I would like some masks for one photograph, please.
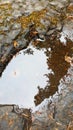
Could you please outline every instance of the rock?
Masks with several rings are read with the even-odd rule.
[[[28,44],[30,44],[33,39],[32,34],[36,37],[35,33],[37,32],[41,39],[43,34],[43,36],[47,34],[49,36],[44,36],[50,39],[50,45],[55,38],[55,42],[56,40],[57,39],[53,36],[57,37],[57,31],[58,31],[60,35],[60,31],[62,31],[62,25],[63,27],[63,33],[66,34],[65,37],[66,39],[67,37],[72,40],[73,40],[73,24],[72,20],[73,20],[71,4],[69,4],[73,2],[72,0],[52,0],[54,1],[48,0],[34,0],[36,1],[30,0],[20,0],[16,1],[12,0],[1,0],[0,3],[0,77],[6,66],[15,54],[24,48],[27,48]],[[57,93],[56,93],[51,97],[42,102],[43,105],[38,106],[39,110],[36,111],[32,113],[32,118],[33,122],[31,128],[34,130],[38,129],[39,130],[68,130],[73,128],[73,77],[73,66],[71,66],[68,71],[67,75],[60,82],[59,88]],[[22,116],[27,114],[24,113],[22,114],[16,113],[20,111],[13,112],[14,108],[13,104],[9,106],[7,105],[1,105],[0,108],[0,130],[22,130],[22,129],[26,130],[26,125],[28,124],[27,119]],[[29,25],[34,22],[34,29],[33,26],[30,30]]]
[[[45,34],[49,35],[53,34],[55,30],[56,29],[51,29],[53,30],[50,30]]]
[[[15,31],[17,30],[18,32],[21,28],[21,24],[19,23],[14,23],[12,26],[12,30],[16,30]]]
[[[63,77],[66,79],[61,79],[59,87],[58,93],[54,94],[53,97],[48,98],[50,99],[46,99],[40,104],[42,105],[37,106],[33,113],[32,114],[33,123],[32,124],[32,130],[38,129],[39,130],[45,130],[43,129],[48,130],[48,129],[51,130],[56,130],[54,129],[63,130],[68,130],[73,128],[73,66],[71,66],[68,71],[67,76]]]
[[[29,129],[31,122],[31,117],[30,119],[31,116],[30,111],[27,109],[23,110],[25,111],[24,113],[24,117],[22,114],[16,114],[14,110],[14,106],[16,105],[0,105],[0,118],[1,116],[0,121],[0,130],[22,130],[22,129],[26,130],[28,126]],[[25,117],[25,115],[26,111],[27,111],[27,113]],[[29,117],[26,117],[27,115]]]
[[[14,10],[14,13],[13,11],[12,15],[15,19],[19,17],[20,15],[21,17],[21,14],[19,10]]]
[[[8,33],[7,34],[7,35],[11,40],[15,39],[18,34],[20,33],[21,29],[16,29],[18,30],[12,30]]]

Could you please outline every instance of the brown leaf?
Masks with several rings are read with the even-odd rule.
[[[14,40],[13,45],[15,48],[18,46],[18,42],[16,41],[15,42]]]
[[[65,57],[65,61],[69,63],[71,63],[72,59],[71,57],[66,55]]]
[[[2,57],[0,61],[3,63],[4,61],[5,63],[6,58],[4,57]]]
[[[13,120],[9,120],[9,125],[10,127],[13,123]]]

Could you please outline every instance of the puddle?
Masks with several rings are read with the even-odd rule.
[[[32,47],[32,48],[34,52],[33,52],[34,54],[29,56],[28,54],[24,55],[23,51],[19,52],[22,54],[19,54],[15,57],[14,57],[7,67],[2,76],[0,80],[0,105],[1,103],[4,104],[15,104],[13,103],[20,105],[20,106],[23,105],[25,107],[33,107],[34,105],[34,96],[38,91],[37,86],[39,85],[43,87],[46,85],[46,80],[47,80],[45,76],[43,75],[46,74],[48,71],[46,61],[46,57],[44,53],[44,50],[40,50],[42,51],[36,49]]]
[[[65,62],[65,57],[66,55],[70,56],[73,55],[73,44],[70,40],[68,41],[67,41],[66,45],[65,45],[58,40],[55,40],[51,41],[47,40],[46,42],[41,45],[40,43],[37,47],[34,47],[30,46],[29,49],[24,50],[20,52],[17,56],[13,58],[11,62],[9,63],[0,80],[0,104],[17,104],[22,107],[22,106],[25,107],[32,108],[40,104],[44,99],[49,98],[49,96],[52,96],[58,89],[59,82],[63,76],[67,73],[67,71],[70,66],[70,65],[66,60]]]

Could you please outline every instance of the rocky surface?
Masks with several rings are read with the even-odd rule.
[[[73,40],[73,1],[71,0],[45,0],[34,0],[36,1],[30,0],[20,0],[16,1],[12,0],[0,0],[0,77],[6,66],[15,54],[21,50],[25,48],[30,44],[36,45],[40,43],[42,44],[45,41],[49,38],[51,42],[52,41],[56,39],[57,40],[61,39],[61,42],[63,39],[63,41],[66,46],[66,38]],[[69,61],[71,65],[71,66],[68,70],[67,75],[66,75],[60,80],[60,84],[58,87],[58,91],[53,96],[48,99],[44,100],[41,105],[36,107],[36,109],[32,114],[32,125],[30,129],[35,130],[72,130],[73,128],[73,61]],[[14,110],[14,106],[13,105],[7,106],[9,105],[2,106],[1,104],[0,109],[0,129],[3,130],[7,129],[8,130],[16,130],[29,129],[29,127],[27,119],[26,120],[27,115],[24,111],[19,111],[17,107],[15,112]],[[28,115],[28,119],[30,119],[29,117]]]
[[[21,0],[13,2],[15,1],[11,0],[9,1],[7,0],[3,1],[1,0],[0,3],[0,69],[0,75],[1,75],[5,67],[10,60],[13,56],[15,54],[20,50],[27,47],[28,45],[32,40],[35,41],[35,46],[37,43],[37,39],[40,38],[40,35],[44,35],[46,37],[50,36],[51,39],[53,33],[55,33],[56,36],[59,37],[59,35],[62,30],[66,30],[65,32],[67,32],[67,29],[71,26],[71,30],[72,30],[72,23],[73,15],[72,13],[73,9],[73,5],[72,1],[65,0],[59,1],[56,0],[54,1],[47,0],[46,3],[44,0],[38,1],[40,0],[30,1],[25,1]],[[73,36],[73,31],[71,31],[71,34],[69,33],[70,34],[69,38]],[[68,24],[68,20],[70,23]],[[69,24],[71,25],[69,26],[68,26]],[[64,26],[65,24],[65,28]],[[67,34],[66,35],[67,37]]]
[[[73,66],[71,66],[68,71],[67,75],[64,76],[60,81],[60,85],[58,87],[58,91],[52,96],[48,99],[46,99],[40,104],[42,105],[37,106],[35,110],[35,112],[33,112],[32,117],[32,130],[37,130],[35,129],[42,130],[57,130],[55,129],[60,130],[72,130],[73,128]]]
[[[26,109],[20,109],[18,106],[14,105],[0,105],[0,130],[25,130],[29,129],[29,128],[31,124],[31,114],[30,110]]]

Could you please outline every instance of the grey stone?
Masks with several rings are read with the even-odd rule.
[[[50,30],[45,34],[49,35],[53,34],[55,30],[56,29],[51,29],[53,30]]]
[[[19,23],[14,23],[12,26],[12,30],[22,29],[21,28],[21,24]]]
[[[7,34],[8,36],[11,40],[15,39],[16,36],[20,33],[21,29],[16,29],[18,30],[12,30]]]
[[[40,126],[43,120],[43,122],[42,126],[48,125],[47,126],[47,130],[49,129],[52,130],[58,129],[59,130],[67,130],[68,126],[69,125],[71,126],[68,127],[72,128],[73,128],[73,121],[72,123],[73,119],[73,66],[71,66],[68,70],[67,77],[65,77],[65,81],[61,80],[59,87],[58,85],[59,89],[58,96],[56,93],[52,98],[51,96],[51,101],[53,101],[49,104],[48,104],[50,100],[46,99],[48,100],[47,104],[45,101],[45,106],[43,105],[42,104],[40,108],[40,105],[37,110],[33,113],[34,120],[32,124],[33,124],[32,127],[33,130],[34,130],[34,125],[36,130],[36,128],[37,128],[41,129],[37,126]],[[40,118],[43,117],[45,118]],[[37,122],[38,119],[38,124]],[[56,99],[58,100],[55,100]]]
[[[19,17],[20,15],[21,17],[21,14],[19,10],[14,10],[14,13],[13,11],[12,15],[15,19]]]
[[[0,118],[1,116],[0,121],[0,130],[22,130],[22,129],[26,130],[27,126],[25,125],[29,122],[27,121],[28,119],[19,114],[16,114],[14,111],[14,105],[0,105]],[[29,129],[29,125],[28,123],[28,127]],[[25,109],[24,111],[26,111]]]
[[[1,30],[0,37],[0,61],[2,57],[3,58],[6,58],[6,62],[3,62],[5,63],[0,62],[0,74],[2,73],[5,68],[4,64],[7,64],[10,60],[7,59],[7,55],[10,59],[11,57],[8,56],[13,56],[18,51],[26,47],[30,42],[31,44],[31,37],[29,42],[28,38],[29,40],[29,29],[23,29],[26,31],[24,31],[27,36],[27,39],[26,41],[25,37],[26,36],[22,34],[23,32],[23,30],[21,26],[21,23],[17,23],[18,19],[18,17],[21,17],[22,15],[27,16],[33,12],[36,11],[41,11],[39,10],[44,9],[46,10],[45,15],[41,18],[40,23],[45,26],[43,28],[40,26],[35,27],[37,31],[40,35],[45,35],[47,31],[47,34],[50,35],[49,39],[51,39],[51,34],[53,34],[56,30],[60,31],[62,27],[62,22],[63,24],[63,32],[66,33],[66,37],[73,39],[73,24],[71,20],[68,20],[69,17],[67,16],[72,16],[72,12],[68,12],[67,7],[70,2],[73,2],[72,0],[46,0],[48,1],[42,0],[34,0],[36,1],[29,0],[24,2],[24,0],[20,0],[16,1],[12,0],[1,0],[0,3],[0,4],[7,3],[11,3],[12,7],[12,9],[10,10],[1,10],[0,8],[0,14],[3,19],[0,19],[1,26],[0,27],[0,32]],[[43,108],[41,111],[41,114],[38,114],[39,110],[38,112],[34,112],[32,115],[34,118],[34,120],[32,124],[32,130],[36,130],[38,127],[38,130],[56,130],[54,129],[63,130],[67,130],[67,126],[69,126],[70,129],[70,124],[72,123],[73,119],[73,69],[72,65],[71,67],[68,71],[67,75],[69,75],[70,76],[65,78],[65,82],[62,81],[59,86],[59,90],[57,94],[53,95],[53,97],[51,97],[51,104],[47,98],[48,101],[48,104],[45,103],[46,109],[45,111],[44,105]],[[19,115],[13,112],[13,106],[0,106],[0,130],[20,130],[25,129],[23,124],[27,124],[26,121],[26,119],[23,119],[22,116]],[[14,42],[14,38],[18,44],[14,47],[12,43]],[[57,18],[55,23],[55,25],[53,20],[56,18]],[[32,21],[33,22],[35,20],[31,19],[30,22]],[[6,46],[4,45],[8,45],[8,49]],[[27,31],[25,30],[28,30],[28,36],[27,33]],[[9,16],[7,15],[8,13],[9,11]],[[54,34],[57,35],[57,34],[58,33]],[[16,36],[20,35],[19,36],[19,37]],[[30,27],[25,27],[28,28]]]

